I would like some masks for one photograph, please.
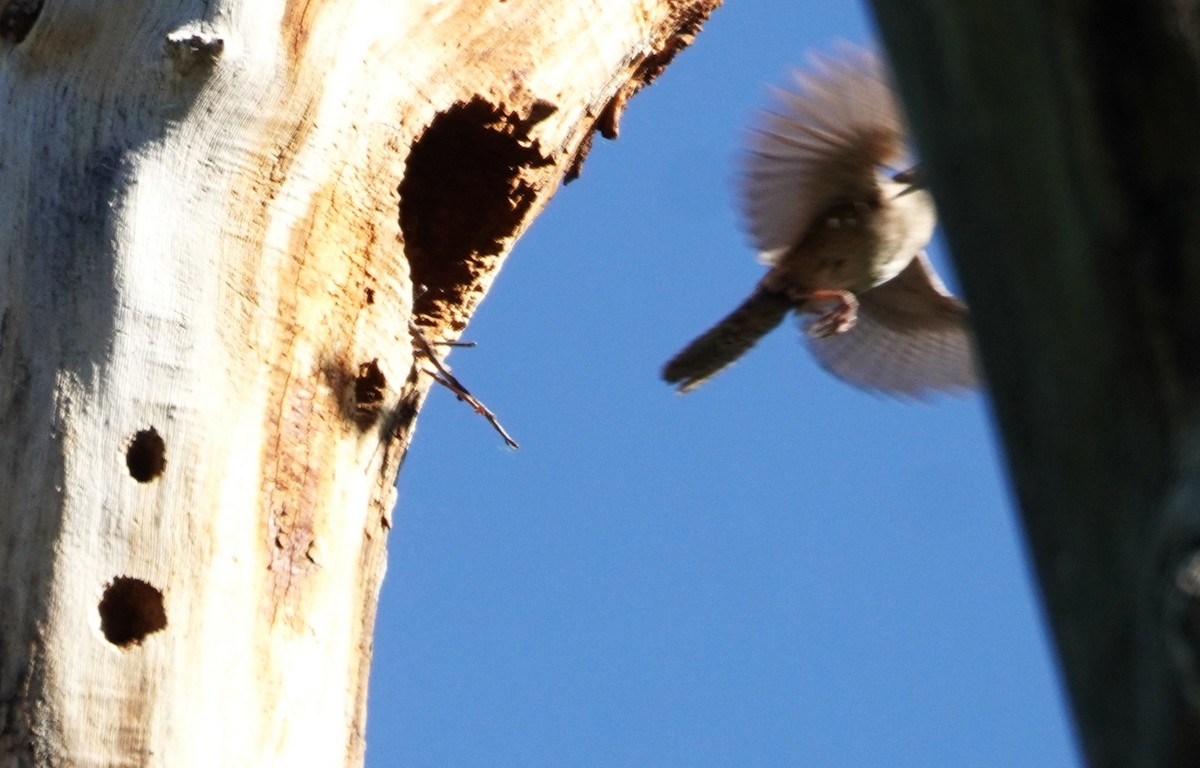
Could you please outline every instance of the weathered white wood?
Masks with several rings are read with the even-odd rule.
[[[407,323],[414,318],[431,338],[452,338],[461,331],[511,246],[585,148],[598,121],[611,133],[623,101],[686,44],[717,0],[461,0],[453,2],[222,0],[183,2],[48,0],[40,15],[28,0],[0,0],[0,550],[0,765],[333,765],[361,763],[372,628],[397,470],[429,380],[415,363]]]

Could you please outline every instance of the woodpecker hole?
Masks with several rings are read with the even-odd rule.
[[[387,380],[376,359],[359,366],[354,386],[355,406],[355,420],[361,429],[365,429],[372,425],[377,418],[382,408],[386,394]]]
[[[414,315],[427,319],[422,325],[443,325],[461,331],[466,321],[458,310],[466,297],[489,273],[504,244],[518,229],[536,198],[536,188],[522,174],[528,169],[544,167],[552,163],[526,135],[532,123],[476,97],[467,103],[459,103],[438,114],[412,146],[399,189],[400,204],[399,221],[414,284],[426,287],[415,302]]]
[[[130,577],[120,576],[107,585],[99,605],[100,627],[106,639],[115,646],[124,647],[141,643],[145,637],[166,627],[167,621],[161,591],[144,581]]]
[[[135,434],[126,451],[126,463],[131,476],[140,483],[146,483],[159,477],[165,469],[165,443],[162,438],[152,426]]]
[[[365,303],[369,306],[374,304],[375,300],[375,290],[369,287],[365,289]]]
[[[21,43],[32,28],[42,10],[43,0],[10,0],[0,10],[0,38],[15,44]]]
[[[164,52],[179,75],[184,78],[197,69],[211,69],[224,52],[225,43],[224,39],[214,35],[197,31],[180,30],[167,35],[164,44]]]

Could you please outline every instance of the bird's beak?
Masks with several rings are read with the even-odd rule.
[[[925,188],[924,177],[919,164],[906,170],[898,172],[892,177],[894,181],[908,186],[895,196],[899,197],[911,192]]]

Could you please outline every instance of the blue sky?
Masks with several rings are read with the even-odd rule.
[[[680,398],[656,378],[662,362],[746,295],[762,271],[738,226],[732,183],[744,126],[791,67],[840,38],[869,41],[868,23],[859,4],[746,0],[722,7],[659,81],[633,99],[616,143],[598,141],[578,182],[561,190],[516,249],[466,335],[481,346],[453,354],[454,371],[500,418],[524,448],[509,452],[486,424],[444,390],[432,393],[403,472],[377,629],[369,714],[367,766],[444,766],[1080,766],[986,405],[981,395],[914,405],[865,394],[839,383],[815,365],[789,322],[738,364],[696,392]]]

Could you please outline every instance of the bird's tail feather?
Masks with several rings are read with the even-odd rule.
[[[696,388],[733,363],[762,337],[779,325],[794,305],[783,295],[759,288],[735,310],[673,357],[663,368],[662,377],[666,382],[677,385],[678,392],[684,393]]]

